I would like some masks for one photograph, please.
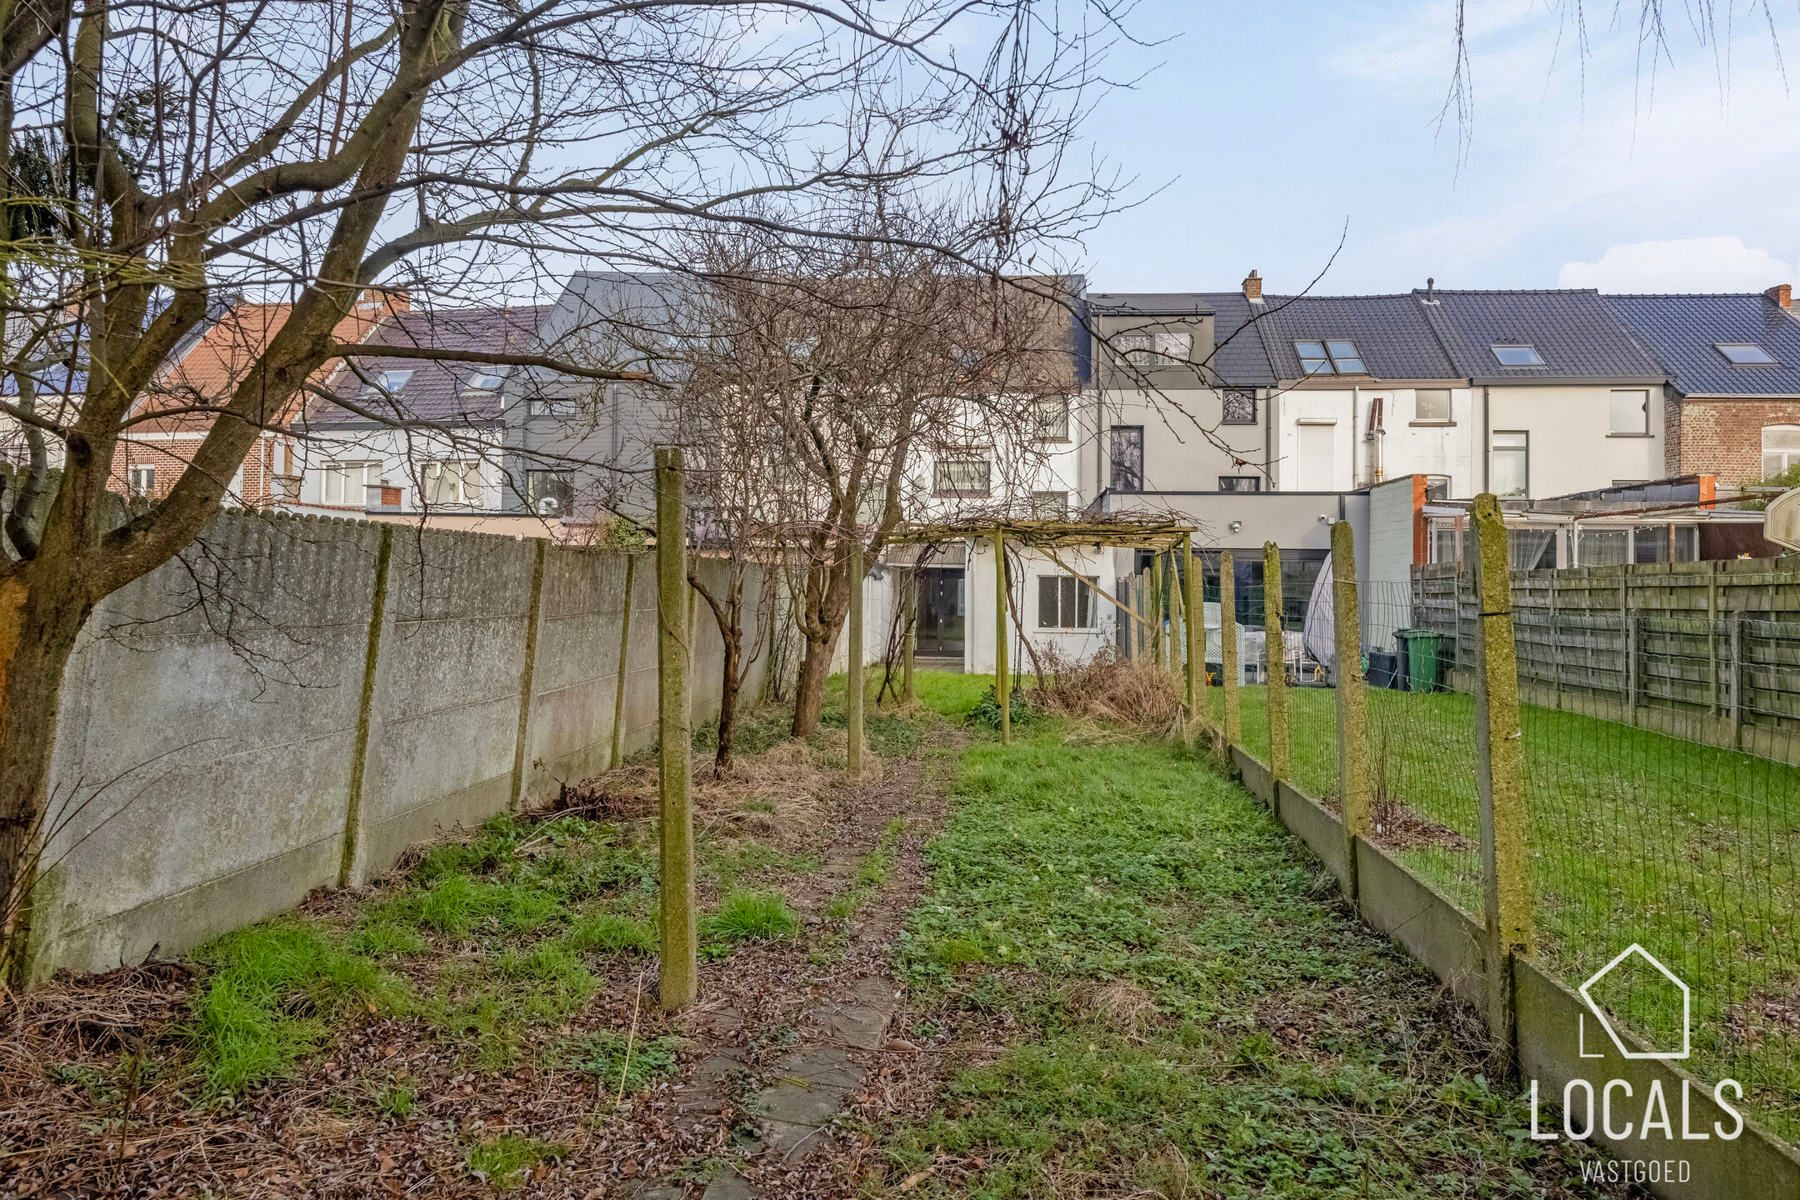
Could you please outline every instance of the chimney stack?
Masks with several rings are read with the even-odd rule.
[[[1792,285],[1788,283],[1782,283],[1766,290],[1765,295],[1772,300],[1781,308],[1785,310],[1792,309]]]
[[[1252,268],[1242,283],[1243,293],[1246,299],[1252,302],[1262,302],[1262,281],[1256,269]]]

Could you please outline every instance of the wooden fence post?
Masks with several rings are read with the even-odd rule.
[[[915,567],[907,567],[901,577],[903,589],[903,619],[905,623],[902,664],[902,705],[911,704],[915,699],[915,684],[914,677],[917,637],[917,619],[919,574]]]
[[[1204,676],[1204,613],[1203,594],[1192,551],[1192,534],[1185,534],[1182,543],[1182,563],[1184,623],[1186,663],[1186,698],[1190,725],[1200,721],[1201,684]]]
[[[1475,499],[1474,520],[1477,548],[1474,558],[1477,602],[1476,709],[1475,744],[1485,891],[1486,986],[1489,1029],[1495,1043],[1509,1064],[1516,1044],[1512,981],[1513,959],[1532,950],[1531,904],[1529,880],[1527,807],[1507,536],[1499,505],[1493,495],[1485,493]]]
[[[1369,839],[1373,785],[1368,740],[1367,700],[1364,683],[1358,586],[1354,550],[1354,532],[1348,521],[1338,521],[1331,526],[1331,561],[1333,580],[1338,767],[1338,788],[1346,842],[1347,894],[1354,900],[1358,893],[1357,842]]]
[[[1269,767],[1275,795],[1279,794],[1279,784],[1289,778],[1291,745],[1286,688],[1283,625],[1284,621],[1280,550],[1273,541],[1265,543],[1263,567],[1266,650],[1266,699],[1269,734]]]
[[[998,704],[1001,741],[1005,744],[1011,741],[1010,706],[1010,672],[1008,658],[1008,587],[1006,565],[1004,527],[996,526],[993,533],[996,581],[996,658],[995,693]]]
[[[625,700],[629,671],[629,657],[633,586],[637,555],[628,553],[625,559],[626,565],[622,599],[619,648],[615,686],[614,708],[608,762],[609,768],[618,765],[622,750],[625,715]]]
[[[1234,557],[1231,551],[1225,549],[1220,556],[1221,663],[1223,694],[1223,738],[1227,751],[1242,740],[1241,710],[1239,693],[1241,669],[1237,639],[1237,626],[1235,614],[1235,576]]]
[[[683,456],[678,447],[659,447],[655,453],[657,525],[656,545],[658,580],[660,863],[660,943],[659,998],[664,1010],[677,1010],[692,1002],[697,996],[697,949],[691,800],[689,793],[691,746],[691,714],[689,692],[691,645],[688,635]]]
[[[1151,654],[1153,665],[1164,666],[1166,593],[1164,581],[1164,556],[1156,553],[1152,558],[1150,590],[1149,594],[1152,620],[1151,631],[1152,641]]]
[[[848,650],[846,676],[847,740],[847,771],[852,779],[860,779],[862,771],[864,714],[863,709],[864,669],[864,652],[863,552],[859,535],[853,533],[848,551],[849,603],[847,640]]]

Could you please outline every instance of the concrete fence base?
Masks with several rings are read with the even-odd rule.
[[[1585,1111],[1571,1116],[1573,1130],[1614,1155],[1615,1167],[1652,1194],[1678,1200],[1757,1200],[1800,1196],[1800,1155],[1778,1136],[1749,1120],[1733,1116],[1715,1097],[1713,1086],[1667,1062],[1623,1057],[1587,1020],[1587,1036],[1581,1033],[1586,1007],[1579,995],[1530,958],[1508,957],[1515,1023],[1512,1052],[1523,1082],[1537,1091],[1538,1132],[1545,1140],[1567,1136],[1562,1100],[1572,1080],[1581,1100],[1592,1090],[1597,1116],[1587,1129]],[[1307,845],[1342,885],[1347,878],[1346,845],[1357,857],[1355,906],[1366,922],[1391,937],[1462,1000],[1479,1009],[1487,1000],[1485,931],[1432,884],[1377,847],[1360,839],[1347,843],[1340,819],[1315,799],[1284,781],[1275,785],[1266,766],[1240,746],[1232,746],[1229,756],[1246,789],[1272,808],[1285,827]],[[1673,1136],[1641,1132],[1653,1090],[1666,1102]],[[1597,1114],[1610,1084],[1614,1118],[1611,1132]],[[1640,1053],[1647,1048],[1627,1034],[1620,1034],[1627,1048]],[[1612,1136],[1630,1122],[1632,1137]],[[1720,1131],[1741,1130],[1731,1139],[1717,1136]]]
[[[314,887],[364,883],[388,869],[408,846],[516,807],[528,809],[654,742],[656,729],[655,574],[624,555],[465,532],[223,513],[190,553],[108,598],[90,620],[65,676],[29,956],[34,979],[61,968],[92,972],[180,951],[216,934],[293,907]],[[693,711],[696,722],[716,715],[724,647],[710,616],[695,621]],[[743,695],[761,695],[769,656],[759,655]],[[758,647],[767,633],[752,603],[744,644]]]

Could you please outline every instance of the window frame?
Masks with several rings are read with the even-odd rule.
[[[1763,478],[1771,478],[1800,464],[1800,423],[1775,423],[1760,427],[1760,458]],[[1792,445],[1771,448],[1770,437],[1771,432],[1790,435]],[[1783,460],[1781,465],[1771,468],[1771,456],[1776,456]]]
[[[939,456],[933,463],[933,495],[938,497],[955,498],[988,498],[992,492],[992,462],[987,458]],[[954,487],[946,470],[953,466],[967,466],[979,463],[983,482],[979,489]]]
[[[1778,359],[1768,350],[1760,344],[1752,342],[1721,342],[1713,344],[1715,350],[1733,367],[1756,367],[1781,365]],[[1732,350],[1745,350],[1752,351],[1763,357],[1743,362],[1732,356]]]
[[[1220,392],[1221,408],[1221,425],[1254,426],[1258,424],[1258,399],[1253,389],[1243,388],[1224,388]],[[1233,416],[1233,400],[1248,404],[1248,416],[1239,415]]]
[[[1650,388],[1611,389],[1609,404],[1609,437],[1620,438],[1647,438],[1652,436],[1650,409]],[[1642,396],[1641,418],[1641,429],[1633,430],[1621,430],[1617,425],[1619,410],[1617,406],[1620,398],[1626,396]]]
[[[534,515],[539,515],[539,507],[542,500],[550,497],[538,493],[538,482],[546,478],[561,481],[563,496],[557,496],[559,507],[557,515],[566,515],[573,510],[574,482],[571,472],[540,468],[528,468],[526,472],[525,498],[528,510]]]
[[[422,460],[419,477],[420,508],[481,508],[485,493],[485,481],[480,478],[482,462],[480,458],[444,458]],[[436,499],[432,496],[444,479],[446,469],[453,466],[461,469],[456,475],[458,498],[453,500]],[[475,477],[471,489],[470,480],[471,472]]]
[[[385,394],[394,395],[402,391],[416,372],[414,368],[385,368],[378,374],[375,384],[377,390]],[[390,381],[397,377],[397,382]]]
[[[320,490],[321,504],[362,508],[367,508],[367,488],[380,483],[380,472],[383,466],[382,460],[356,459],[328,460],[321,468],[321,485]],[[352,472],[360,468],[364,474],[360,489],[362,494],[353,499],[350,498]],[[341,476],[344,484],[343,495],[336,499],[331,498],[333,476]],[[369,478],[370,471],[375,472],[375,478]]]
[[[1491,488],[1496,496],[1508,498],[1529,497],[1531,480],[1530,463],[1530,430],[1491,430],[1488,449],[1490,485],[1494,482],[1495,466],[1500,453],[1521,455],[1522,488],[1517,491],[1500,492],[1497,487]],[[1502,437],[1517,437],[1523,440],[1521,445],[1501,447],[1497,440]]]
[[[1038,573],[1038,602],[1035,627],[1041,631],[1077,633],[1091,631],[1097,627],[1093,589],[1098,582],[1096,577],[1064,572]],[[1056,623],[1045,623],[1045,610],[1047,600],[1054,609],[1053,617]],[[1063,623],[1063,617],[1074,617],[1074,623]]]
[[[1293,345],[1301,366],[1302,378],[1317,375],[1346,376],[1366,376],[1370,374],[1364,357],[1353,339],[1340,337],[1294,339]],[[1302,348],[1317,346],[1317,355]],[[1354,370],[1344,366],[1351,361],[1355,364]]]
[[[1412,425],[1438,427],[1454,425],[1454,390],[1449,388],[1416,388],[1413,393],[1414,411]],[[1441,396],[1443,401],[1443,417],[1424,416],[1420,398],[1427,395]]]
[[[1107,458],[1108,466],[1108,490],[1122,494],[1144,494],[1146,483],[1144,425],[1112,425],[1108,430]],[[1122,435],[1136,435],[1126,440],[1134,440],[1136,448],[1135,474],[1130,487],[1120,485],[1118,468],[1120,460],[1119,451]]]
[[[1263,477],[1256,475],[1223,475],[1218,477],[1219,485],[1218,489],[1221,493],[1238,494],[1258,494],[1262,492]],[[1231,486],[1235,483],[1252,485],[1247,487]]]
[[[468,392],[498,392],[505,386],[506,373],[496,369],[477,369],[465,377],[463,391]],[[484,384],[479,381],[493,379],[491,384]]]
[[[127,487],[128,495],[137,499],[147,498],[154,494],[156,483],[156,467],[151,464],[133,464],[127,468]]]
[[[1033,517],[1062,519],[1067,517],[1071,510],[1070,493],[1067,489],[1043,489],[1030,492],[1027,503]]]
[[[1071,440],[1071,406],[1067,395],[1041,398],[1036,402],[1036,429],[1035,440],[1041,443],[1064,444]],[[1046,412],[1052,404],[1059,410],[1047,421]]]
[[[1547,363],[1534,343],[1490,343],[1490,351],[1498,364],[1505,369],[1533,369],[1546,367]],[[1523,351],[1528,353],[1534,361],[1526,362],[1508,362],[1503,355],[1502,351]]]

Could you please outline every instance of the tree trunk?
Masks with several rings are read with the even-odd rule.
[[[714,773],[716,778],[723,778],[729,771],[732,763],[737,707],[741,689],[740,671],[743,654],[741,624],[722,630],[723,654],[720,707],[717,725],[717,745],[715,754]]]
[[[807,634],[795,688],[795,711],[792,732],[795,737],[807,737],[818,729],[826,681],[829,675],[835,637],[816,639]]]
[[[34,844],[42,824],[63,672],[91,606],[69,598],[76,588],[31,584],[21,569],[0,578],[0,983],[21,977],[28,930],[28,906],[37,850]]]

